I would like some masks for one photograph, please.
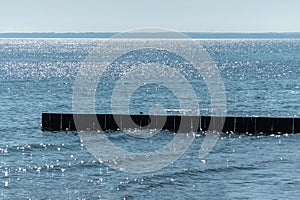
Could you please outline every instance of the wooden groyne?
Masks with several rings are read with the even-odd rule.
[[[108,131],[113,131],[136,128],[143,129],[159,129],[182,132],[189,132],[210,131],[214,130],[222,132],[244,133],[255,134],[275,134],[296,133],[300,133],[300,118],[285,118],[263,117],[231,117],[209,116],[186,116],[170,115],[166,116],[158,115],[140,115],[92,114],[72,114],[50,113],[42,113],[42,131],[73,131],[88,130],[95,131],[99,130]]]

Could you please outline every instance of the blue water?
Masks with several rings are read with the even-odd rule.
[[[41,132],[41,112],[72,112],[72,103],[73,85],[81,63],[102,39],[0,39],[0,114],[1,118],[0,127],[1,140],[0,145],[0,199],[155,199],[159,198],[167,199],[297,199],[300,194],[300,157],[298,145],[300,140],[300,134],[287,134],[280,136],[255,136],[223,134],[211,152],[203,159],[198,158],[199,149],[204,139],[204,134],[197,134],[192,144],[182,157],[163,169],[148,173],[134,174],[112,169],[103,163],[99,163],[84,147],[77,132]],[[267,116],[300,117],[300,39],[258,39],[220,40],[200,40],[201,44],[215,62],[223,78],[227,97],[227,115],[246,116]],[[131,113],[149,112],[150,105],[158,103],[171,110],[178,108],[178,101],[167,89],[156,85],[150,85],[140,88],[133,95],[129,104]],[[115,144],[129,151],[153,151],[167,144],[174,137],[172,132],[163,132],[153,138],[144,140],[131,137],[121,131],[108,133],[110,139]],[[201,114],[210,114],[211,110],[209,95],[202,81],[194,80],[192,75],[189,82],[196,87],[197,97],[201,100],[199,104]],[[107,91],[102,91],[97,95],[97,112],[111,112],[109,95],[112,91]],[[114,74],[108,74],[103,84],[112,85]],[[120,112],[125,110],[120,106]]]

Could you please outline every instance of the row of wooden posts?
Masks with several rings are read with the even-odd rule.
[[[166,116],[158,115],[135,115],[101,114],[75,114],[53,113],[42,113],[42,131],[76,131],[87,130],[96,131],[100,130],[105,131],[114,131],[126,129],[160,129],[178,132],[188,132],[213,131],[239,133],[262,134],[273,134],[296,133],[300,133],[300,118],[285,118],[263,117],[236,117],[228,116],[224,117],[218,116],[186,116],[170,115]]]

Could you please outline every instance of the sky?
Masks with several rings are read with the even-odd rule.
[[[0,0],[0,33],[9,32],[121,32],[148,27],[155,27],[184,32],[300,32],[300,0],[179,0],[90,0]]]

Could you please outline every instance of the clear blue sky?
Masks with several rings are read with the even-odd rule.
[[[300,0],[179,0],[82,0],[0,0],[0,32],[98,32],[125,31],[138,28],[147,27],[158,27],[172,29],[179,31],[220,32],[300,32]]]

